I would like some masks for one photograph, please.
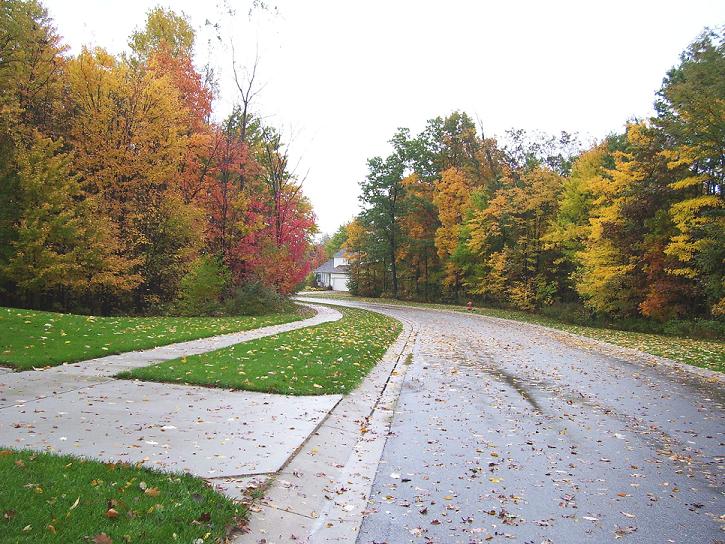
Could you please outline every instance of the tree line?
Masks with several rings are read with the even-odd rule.
[[[157,312],[166,307],[190,312],[215,311],[222,300],[250,290],[289,294],[309,271],[310,241],[316,227],[312,209],[289,163],[287,148],[279,132],[252,113],[251,103],[256,95],[255,67],[244,73],[233,66],[239,95],[232,113],[218,123],[211,120],[216,84],[211,68],[199,69],[192,63],[195,33],[186,17],[158,7],[148,12],[145,26],[130,36],[128,54],[113,55],[101,48],[87,49],[70,56],[45,9],[37,0],[7,0],[0,6],[0,303],[30,307],[101,312]]]
[[[725,216],[723,186],[725,159],[725,44],[722,31],[705,30],[682,54],[679,64],[667,73],[655,102],[655,114],[651,119],[629,121],[624,132],[612,135],[584,150],[575,137],[566,133],[553,137],[509,131],[505,145],[490,137],[464,112],[430,120],[419,135],[400,128],[391,139],[392,154],[368,160],[368,173],[361,185],[361,214],[344,227],[347,251],[351,258],[351,288],[356,294],[425,300],[476,301],[530,311],[554,308],[613,318],[649,318],[656,320],[715,317],[725,315]]]

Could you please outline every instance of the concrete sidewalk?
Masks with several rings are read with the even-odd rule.
[[[416,333],[416,325],[401,318],[405,329],[360,386],[340,401],[296,454],[275,477],[261,504],[253,509],[246,532],[234,540],[234,544],[278,544],[292,542],[311,544],[354,542],[361,524],[372,484],[385,443]]]
[[[308,319],[223,335],[198,339],[159,347],[141,351],[135,351],[52,367],[41,370],[21,372],[8,372],[0,375],[0,410],[17,405],[54,395],[58,395],[109,381],[120,372],[150,365],[163,361],[211,351],[259,338],[341,319],[341,313],[328,307],[311,304],[304,304],[318,311],[316,315]]]
[[[326,307],[313,306],[319,313],[312,318],[297,322],[166,346],[141,352],[134,352],[37,371],[1,374],[0,380],[0,446],[39,449],[112,461],[141,462],[148,466],[173,471],[184,471],[223,483],[248,475],[276,473],[341,399],[340,395],[308,397],[279,395],[170,384],[112,379],[116,372],[182,356],[209,351],[248,340],[339,319],[342,314]],[[238,496],[240,490],[228,489],[231,495]]]

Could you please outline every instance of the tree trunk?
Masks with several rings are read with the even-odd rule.
[[[391,276],[392,282],[393,298],[398,298],[398,283],[396,265],[396,261],[394,247],[391,251]]]

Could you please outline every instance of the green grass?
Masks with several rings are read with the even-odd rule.
[[[399,334],[402,327],[398,321],[376,313],[357,309],[339,308],[343,315],[340,320],[259,339],[198,355],[172,360],[122,373],[118,377],[154,381],[192,384],[296,395],[312,395],[346,393],[353,389],[376,363]]]
[[[190,544],[201,538],[205,544],[223,541],[229,529],[243,522],[247,514],[244,507],[214,491],[202,480],[186,475],[163,473],[124,464],[103,463],[74,457],[5,449],[0,451],[0,476],[3,480],[0,495],[0,544],[28,544],[63,543],[164,544],[176,542]],[[101,533],[110,538],[104,540]]]
[[[490,308],[476,308],[473,313],[480,315],[536,324],[584,336],[671,359],[683,363],[720,372],[725,371],[725,342],[720,341],[670,336],[577,325],[564,322],[546,316],[519,311]],[[452,305],[410,302],[391,299],[356,297],[339,293],[321,292],[303,296],[357,300],[366,302],[420,307],[466,312],[465,307]]]
[[[13,367],[22,370],[90,359],[102,356],[155,347],[173,343],[295,321],[303,318],[304,311],[252,317],[204,317],[190,318],[168,317],[100,317],[37,311],[0,307],[0,365]]]

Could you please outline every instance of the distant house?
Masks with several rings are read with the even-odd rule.
[[[317,286],[329,288],[335,291],[349,291],[348,283],[350,278],[349,267],[349,263],[344,250],[340,250],[329,260],[314,270]]]

